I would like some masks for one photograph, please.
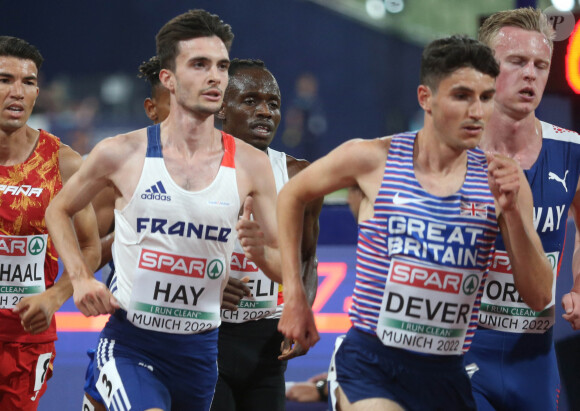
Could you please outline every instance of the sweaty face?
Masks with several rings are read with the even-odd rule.
[[[457,70],[440,81],[436,92],[432,92],[427,102],[426,110],[431,112],[434,129],[443,143],[455,149],[462,150],[476,147],[481,139],[485,123],[489,119],[494,107],[493,97],[495,90],[495,78],[469,67],[465,67]]]
[[[215,36],[210,37],[201,37],[179,42],[179,53],[176,58],[175,65],[175,72],[166,86],[175,91],[177,103],[188,111],[199,114],[208,115],[216,113],[221,107],[224,90],[227,86],[229,61],[228,52],[222,40]]]
[[[224,100],[223,117],[223,130],[261,150],[265,150],[270,144],[278,128],[281,118],[280,108],[281,98],[279,87],[273,75],[268,71],[262,68],[248,68],[240,70],[231,77],[227,92]]]
[[[500,72],[496,84],[497,92],[495,98],[497,109],[517,119],[521,118],[534,111],[539,104],[548,78],[551,61],[551,49],[548,41],[541,33],[513,27],[503,27],[493,41],[493,46],[496,58],[500,64]]]
[[[31,60],[20,59],[14,57],[0,56],[0,129],[6,132],[12,132],[24,126],[28,120],[32,112],[39,91],[38,86],[38,72],[35,63]]]

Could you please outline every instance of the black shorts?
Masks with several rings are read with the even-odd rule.
[[[283,339],[283,335],[277,331],[278,319],[263,319],[239,324],[222,322],[219,329],[218,350],[218,363],[219,375],[211,411],[238,411],[263,409],[266,404],[269,411],[283,410],[285,405],[285,386],[284,373],[286,369],[287,362],[278,360]]]

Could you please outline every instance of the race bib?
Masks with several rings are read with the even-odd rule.
[[[20,300],[24,297],[42,293],[46,288],[44,274],[44,268],[47,246],[48,235],[43,235],[21,236],[6,236],[0,235],[0,309],[13,309]]]
[[[554,278],[552,290],[552,299],[549,305],[543,311],[535,311],[528,307],[521,298],[515,287],[511,266],[507,252],[503,251],[496,251],[487,278],[481,304],[479,316],[479,325],[486,328],[505,332],[520,333],[545,333],[555,324],[555,305],[556,277],[559,252],[545,253],[552,267]]]
[[[377,326],[377,335],[385,345],[428,354],[444,355],[461,354],[474,303],[481,281],[482,273],[475,270],[455,269],[450,267],[427,263],[423,261],[392,258],[390,271],[383,298]]]
[[[225,277],[226,269],[224,259],[217,257],[210,258],[176,255],[149,249],[143,249],[140,255],[128,311],[128,318],[136,327],[157,331],[176,334],[195,334],[215,328],[220,324],[220,305],[221,283]]]
[[[221,311],[221,316],[223,321],[234,323],[241,323],[267,317],[275,313],[277,308],[278,292],[278,284],[268,278],[251,260],[247,259],[243,253],[235,252],[232,255],[230,276],[240,280],[245,277],[249,277],[249,281],[245,284],[251,289],[251,296],[247,297],[243,297],[238,305],[238,311],[224,310]]]
[[[131,408],[131,404],[121,378],[117,369],[115,359],[111,359],[105,363],[100,372],[95,385],[104,402],[108,409],[111,409],[111,404],[115,403],[123,409],[130,410]]]

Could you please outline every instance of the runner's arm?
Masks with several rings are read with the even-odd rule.
[[[575,240],[575,244],[572,261],[572,267],[573,285],[569,293],[566,293],[562,298],[562,306],[565,312],[562,317],[569,322],[574,330],[580,329],[580,233],[579,229],[580,225],[580,181],[579,183],[570,209],[574,220],[576,229]]]
[[[488,156],[490,188],[494,194],[499,211],[498,221],[503,239],[510,259],[516,288],[522,298],[529,307],[536,311],[542,311],[552,300],[552,290],[553,272],[533,224],[533,200],[531,190],[522,170],[514,161],[505,157],[497,156]]]
[[[74,289],[75,303],[84,315],[96,315],[114,312],[118,305],[116,301],[105,286],[94,278],[93,274],[98,264],[86,260],[80,248],[73,226],[73,218],[77,212],[90,205],[91,198],[108,184],[107,175],[107,170],[115,166],[115,161],[121,153],[117,149],[116,156],[110,155],[116,147],[110,147],[113,143],[108,139],[99,143],[83,163],[78,171],[69,180],[48,207],[46,215],[47,226],[65,267],[69,274]],[[92,231],[97,235],[96,225]]]
[[[247,258],[251,259],[270,279],[278,283],[282,283],[280,264],[280,256],[277,243],[276,210],[276,188],[272,169],[267,156],[262,152],[244,143],[238,146],[240,158],[240,167],[244,167],[243,174],[248,182],[249,195],[244,202],[242,216],[236,227],[240,243],[243,247]]]
[[[324,198],[320,197],[307,204],[305,208],[301,247],[302,272],[301,276],[309,306],[311,307],[316,297],[318,282],[318,262],[316,254],[316,250],[319,232],[319,218],[323,203]],[[281,353],[278,360],[288,360],[306,354],[308,350],[295,341],[285,336],[282,346]],[[309,162],[302,160],[296,160],[292,158],[288,166],[288,172],[290,179],[309,165]]]
[[[284,308],[278,329],[287,337],[295,340],[306,349],[314,345],[319,338],[301,279],[302,265],[300,254],[302,235],[304,228],[304,215],[308,203],[336,190],[358,184],[371,191],[372,184],[363,183],[362,178],[372,180],[366,176],[382,172],[386,155],[385,144],[379,140],[358,140],[345,143],[312,164],[294,177],[282,188],[278,198],[277,213],[284,292]]]
[[[22,299],[16,307],[14,311],[20,314],[21,321],[24,329],[33,334],[38,334],[48,329],[54,314],[74,292],[68,270],[65,268],[60,277],[53,286],[49,288],[41,294]],[[96,227],[96,221],[93,207],[89,204],[74,215],[74,229],[76,233],[80,250],[90,267],[96,268],[100,258],[100,247]],[[64,185],[78,169],[82,161],[81,157],[68,146],[62,145],[59,154],[60,171]]]
[[[99,232],[101,248],[101,259],[97,269],[101,268],[109,262],[112,258],[112,252],[111,248],[114,240],[114,218],[115,198],[116,196],[114,187],[107,186],[96,195],[91,202],[95,211]]]

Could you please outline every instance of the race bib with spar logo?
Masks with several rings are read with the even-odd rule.
[[[234,311],[228,310],[221,310],[221,316],[224,321],[235,323],[241,323],[266,317],[276,312],[278,296],[278,284],[269,279],[252,261],[247,259],[243,253],[235,252],[232,255],[230,276],[240,280],[245,277],[250,278],[246,285],[251,291],[251,295],[242,297],[238,305],[238,310]]]
[[[385,345],[431,354],[444,355],[461,354],[474,303],[481,281],[482,273],[475,270],[462,270],[417,260],[393,258],[377,324],[377,335]]]
[[[42,235],[20,236],[6,236],[0,235],[0,309],[13,309],[22,298],[43,292],[46,288],[44,274],[44,268],[47,246],[48,235],[44,234]]]
[[[543,311],[535,311],[528,307],[520,296],[516,289],[510,262],[507,252],[496,250],[493,259],[486,282],[479,314],[479,326],[500,331],[516,333],[545,333],[555,324],[555,293],[557,268],[559,252],[545,253],[552,267],[554,278],[552,289],[552,300]]]
[[[178,255],[142,248],[136,270],[128,313],[128,318],[136,327],[157,331],[178,334],[195,334],[218,327],[220,322],[221,284],[225,276],[226,268],[224,258],[216,257],[210,258]]]

